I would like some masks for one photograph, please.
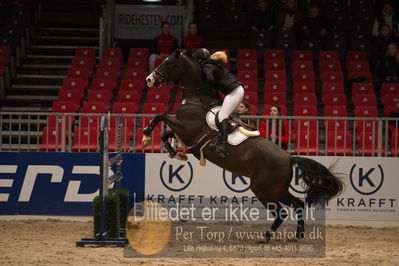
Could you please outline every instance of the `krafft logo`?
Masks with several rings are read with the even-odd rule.
[[[369,168],[358,167],[355,163],[350,170],[350,181],[353,188],[359,193],[364,195],[368,195],[373,194],[378,191],[381,187],[384,181],[384,173],[382,168],[380,164],[377,165],[377,168]]]
[[[187,161],[187,164],[173,165],[175,164],[168,164],[165,160],[160,167],[160,177],[163,184],[166,188],[172,191],[181,191],[187,188],[190,184],[192,180],[193,176],[193,169],[191,163]]]
[[[289,186],[293,191],[301,194],[305,194],[306,193],[304,190],[304,183],[302,177],[301,179],[302,174],[298,167],[294,166],[293,169],[294,174],[290,184]]]
[[[230,190],[234,192],[241,193],[247,191],[250,187],[250,182],[249,178],[248,178],[223,170],[223,179],[225,184]]]

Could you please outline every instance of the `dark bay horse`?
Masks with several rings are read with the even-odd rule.
[[[144,131],[145,141],[148,142],[149,137],[156,124],[162,121],[171,128],[178,140],[188,147],[195,157],[200,159],[202,151],[204,157],[220,167],[236,174],[250,178],[250,188],[262,204],[267,208],[272,202],[275,207],[274,213],[284,215],[276,215],[271,228],[271,232],[275,232],[286,217],[282,204],[292,207],[298,215],[297,238],[302,238],[304,234],[304,220],[300,214],[303,210],[305,205],[303,201],[293,196],[289,191],[289,187],[293,174],[293,164],[301,170],[301,177],[306,185],[306,199],[309,203],[324,202],[339,194],[343,188],[342,182],[324,166],[314,160],[297,156],[293,157],[272,142],[260,137],[250,137],[242,143],[236,146],[228,145],[228,156],[223,158],[211,148],[210,143],[216,142],[217,134],[212,134],[212,129],[206,124],[206,114],[212,108],[220,104],[219,98],[204,87],[204,80],[200,66],[190,52],[182,50],[177,50],[160,65],[147,78],[148,86],[158,86],[164,83],[180,83],[183,87],[183,99],[182,104],[177,110],[176,115],[162,114],[156,116]],[[168,132],[162,138],[168,150],[172,156],[177,155],[166,140],[173,135]],[[271,233],[266,230],[264,243],[270,239]],[[209,141],[205,142],[208,136]]]

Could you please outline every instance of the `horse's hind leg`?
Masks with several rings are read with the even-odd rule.
[[[266,230],[268,231],[265,232],[264,239],[259,242],[263,243],[268,243],[271,238],[273,233],[277,231],[277,230],[285,219],[287,218],[288,214],[287,212],[277,200],[270,200],[263,198],[258,198],[265,207],[267,209],[271,212],[275,219],[274,220],[270,229],[271,231]]]
[[[303,216],[305,211],[305,206],[304,202],[300,199],[288,193],[288,197],[279,201],[282,203],[293,208],[295,211],[297,215],[298,224],[297,227],[296,238],[300,239],[304,238],[304,230],[305,232],[304,224],[304,220]]]
[[[168,152],[170,157],[173,158],[176,156],[176,152],[173,148],[168,141],[170,137],[171,138],[175,138],[174,132],[169,130],[165,132],[164,132],[161,137],[162,142],[163,142],[165,147]]]

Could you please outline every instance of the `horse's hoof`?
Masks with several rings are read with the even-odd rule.
[[[268,243],[270,241],[272,234],[268,231],[266,231],[263,237],[259,242],[259,243],[264,244]]]
[[[151,137],[149,136],[143,135],[142,142],[142,146],[144,147],[148,146],[151,142]]]
[[[181,152],[177,152],[175,156],[176,159],[183,161],[187,161],[188,159],[187,155],[185,153]]]

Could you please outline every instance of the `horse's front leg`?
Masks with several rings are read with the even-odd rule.
[[[164,133],[163,134],[161,138],[162,142],[163,142],[165,147],[169,154],[170,159],[171,158],[175,158],[179,160],[186,161],[188,160],[187,156],[185,153],[178,151],[180,152],[176,152],[176,151],[171,145],[168,140],[170,139],[168,138],[172,138],[176,139],[175,133],[173,131],[169,130]]]
[[[159,122],[164,121],[165,117],[168,114],[158,114],[160,115],[156,115],[151,121],[149,125],[143,130],[143,134],[142,143],[143,147],[145,147],[151,143],[151,134],[156,126]]]

